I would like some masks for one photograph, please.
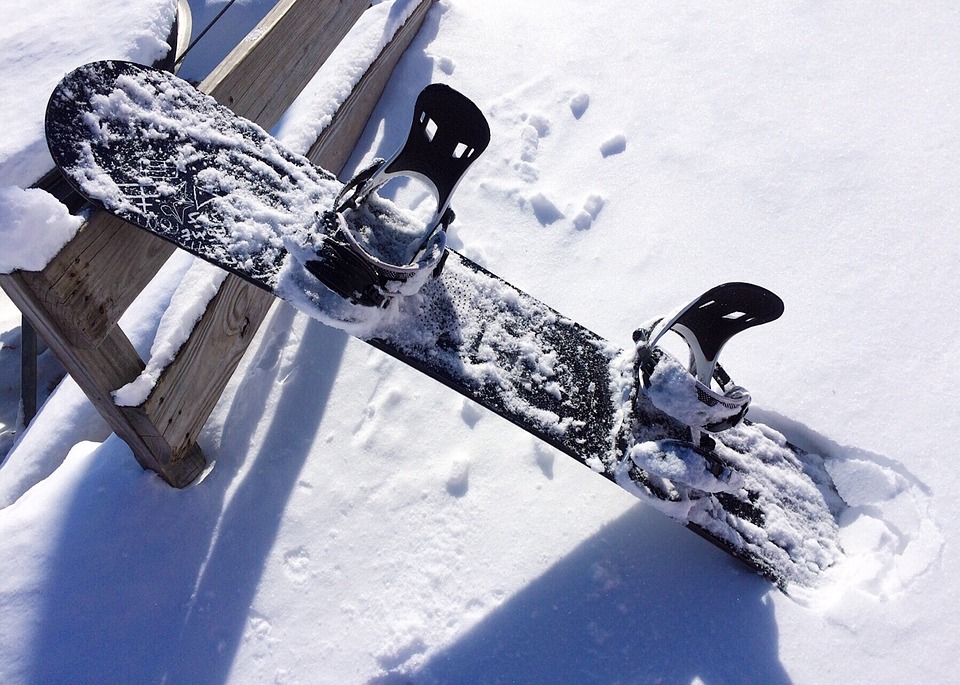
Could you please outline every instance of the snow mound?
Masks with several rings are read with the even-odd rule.
[[[883,602],[892,601],[904,595],[909,588],[936,566],[941,560],[945,543],[944,535],[934,513],[929,490],[915,478],[896,464],[882,464],[882,458],[868,459],[856,454],[827,460],[826,464],[841,496],[850,505],[840,518],[840,537],[845,553],[844,560],[826,574],[826,584],[807,601],[815,605],[833,605],[846,593],[851,592]]]
[[[71,216],[65,206],[48,193],[39,189],[23,189],[14,186],[0,187],[0,242],[3,246],[0,256],[0,273],[6,274],[16,270],[37,271],[43,269],[46,265],[75,234],[82,223],[81,217]]]

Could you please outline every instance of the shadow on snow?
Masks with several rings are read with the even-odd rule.
[[[141,471],[124,443],[113,435],[95,451],[71,502],[64,504],[63,527],[39,594],[43,599],[26,678],[31,682],[168,683],[225,683],[242,639],[251,605],[285,509],[309,451],[309,445],[324,411],[348,336],[311,320],[306,325],[293,364],[297,372],[286,377],[273,419],[248,464],[228,463],[233,454],[245,454],[281,366],[272,359],[286,344],[294,309],[287,307],[278,311],[270,323],[274,333],[263,342],[241,383],[223,428],[220,461],[200,486],[174,492],[154,475]],[[242,466],[249,471],[238,479]]]
[[[399,668],[371,681],[377,685],[396,685],[403,683],[692,683],[697,678],[706,685],[752,682],[775,684],[790,682],[778,658],[777,628],[770,596],[771,585],[707,543],[648,507],[639,504],[598,532],[454,642],[411,670]]]
[[[38,595],[43,598],[25,679],[31,682],[93,682],[226,683],[250,618],[251,607],[289,497],[294,490],[336,376],[347,336],[313,321],[307,322],[290,365],[276,363],[281,351],[288,348],[293,309],[280,308],[246,372],[223,427],[218,463],[200,486],[174,492],[154,475],[142,472],[123,443],[113,436],[93,453],[63,515],[64,526]],[[450,644],[420,663],[380,663],[385,672],[375,683],[568,682],[645,682],[680,683],[789,682],[780,663],[770,585],[712,546],[651,509],[638,505],[604,528]],[[271,390],[278,386],[280,369],[294,368],[283,380],[276,412],[260,439],[255,433]],[[230,462],[234,455],[249,453],[248,463]],[[262,440],[261,447],[248,452],[254,438]]]

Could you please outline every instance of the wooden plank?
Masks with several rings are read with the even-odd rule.
[[[102,378],[106,382],[91,385],[91,391],[96,391],[97,399],[109,398],[109,390],[120,386],[136,378],[144,366],[130,343],[115,326],[101,342],[101,347],[109,340],[109,348],[84,348],[75,346],[55,328],[57,317],[45,308],[45,303],[35,296],[25,272],[15,272],[4,276],[4,290],[22,313],[30,319],[39,335],[63,362],[68,372],[74,375],[74,371],[67,364],[68,360],[85,359],[84,369],[75,369],[93,380]]]
[[[43,310],[43,305],[32,293],[21,272],[15,272],[4,277],[4,289],[21,312],[30,319],[39,334],[55,353],[67,371],[97,408],[108,424],[131,448],[137,460],[143,468],[155,471],[169,483],[183,487],[197,477],[204,467],[202,455],[194,448],[185,450],[180,454],[174,454],[168,444],[154,438],[157,429],[150,427],[150,419],[142,408],[123,408],[115,406],[110,391],[135,379],[143,369],[143,363],[122,331],[116,325],[106,334],[98,348],[75,347],[50,324],[57,318]]]
[[[211,95],[238,114],[254,121],[266,129],[272,128],[369,5],[368,0],[280,0],[276,6],[200,85],[200,89]]]
[[[22,272],[24,282],[29,284],[36,297],[45,304],[45,310],[56,320],[56,327],[75,347],[96,348],[139,293],[155,275],[174,250],[173,246],[104,212],[98,212],[41,272]]]
[[[275,300],[270,293],[255,287],[233,275],[229,275],[171,364],[167,367],[142,408],[176,453],[192,444],[216,403],[263,319]]]
[[[339,173],[350,157],[397,63],[421,27],[427,13],[433,4],[433,0],[423,0],[364,74],[350,95],[337,111],[329,124],[305,155],[315,163],[329,170]]]

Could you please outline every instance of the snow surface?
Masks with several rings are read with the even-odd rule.
[[[7,274],[18,269],[33,271],[41,270],[75,234],[82,222],[81,218],[70,215],[66,207],[45,191],[38,189],[24,189],[14,186],[0,187],[0,241],[5,247],[0,259],[0,273]]]
[[[170,364],[215,295],[226,277],[226,272],[203,261],[195,260],[170,299],[170,304],[161,317],[144,369],[136,379],[114,391],[114,401],[119,406],[135,407],[146,401],[164,369]]]
[[[831,473],[850,506],[841,536],[848,559],[810,596],[786,597],[722,553],[581,466],[390,358],[281,304],[274,307],[199,439],[213,465],[201,482],[177,492],[143,471],[69,380],[60,384],[0,468],[0,682],[864,682],[952,682],[960,633],[956,541],[960,529],[951,439],[960,428],[952,397],[960,380],[956,285],[960,163],[960,11],[949,2],[727,5],[555,1],[440,1],[395,73],[350,165],[354,168],[402,144],[410,103],[428,81],[446,81],[475,100],[491,121],[492,142],[458,189],[452,246],[612,341],[627,345],[633,328],[722,281],[751,280],[778,292],[787,305],[781,320],[737,337],[724,351],[723,364],[753,395],[751,415],[801,444],[829,454]],[[15,7],[9,26],[30,25],[29,43],[0,28],[1,103],[28,93],[42,103],[62,72],[94,57],[130,56],[133,43],[104,50],[105,36],[165,36],[163,2],[125,0],[123,12],[141,28],[114,28],[118,12],[84,11],[94,0],[52,0]],[[192,259],[177,254],[120,323],[146,358],[174,290],[188,283]],[[44,170],[35,114],[4,109],[4,118],[35,136],[0,161],[0,185],[26,187]],[[16,403],[7,380],[19,316],[6,301],[0,309],[2,404]],[[223,21],[243,25],[265,2],[231,7]],[[89,29],[53,21],[78,14],[98,23]]]

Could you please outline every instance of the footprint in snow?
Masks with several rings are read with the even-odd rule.
[[[461,411],[461,418],[471,429],[475,427],[477,423],[482,417],[482,408],[476,403],[468,399],[464,399]]]
[[[575,215],[573,219],[574,227],[579,230],[586,230],[590,228],[593,222],[599,214],[605,203],[604,198],[597,194],[592,194],[585,200],[582,210]]]
[[[539,151],[540,139],[549,134],[550,130],[550,122],[548,118],[540,114],[524,112],[520,118],[523,123],[520,128],[520,135],[521,145],[518,160],[514,162],[513,167],[524,182],[532,183],[539,179],[539,169],[535,164]]]
[[[522,116],[531,127],[536,131],[538,139],[548,135],[550,131],[550,121],[546,116],[534,113],[529,115],[529,113]]]
[[[255,612],[252,612],[247,621],[247,626],[244,632],[244,641],[251,642],[269,643],[271,640],[271,634],[273,630],[272,622],[266,617]]]
[[[539,151],[539,140],[550,133],[550,123],[548,118],[540,114],[535,113],[523,112],[519,117],[518,125],[521,142],[520,158],[525,161],[534,161]]]
[[[451,463],[449,472],[446,483],[446,490],[451,496],[459,498],[467,494],[469,483],[469,479],[470,461],[464,458],[456,458]]]
[[[600,151],[604,158],[624,152],[626,148],[627,140],[624,134],[618,133],[609,138],[600,145]]]
[[[431,57],[435,67],[448,76],[453,74],[456,66],[454,60],[449,57],[432,55]]]
[[[569,101],[569,106],[574,118],[579,120],[585,113],[589,106],[590,99],[588,94],[584,92],[577,93]]]
[[[379,425],[385,420],[390,422],[391,410],[402,404],[407,395],[402,387],[391,384],[380,389],[368,403],[362,412],[361,417],[352,430],[353,440],[362,445],[366,445],[377,437]]]
[[[548,198],[541,191],[533,195],[528,201],[538,222],[543,226],[549,225],[565,217],[563,212]]]
[[[853,455],[839,455],[827,460],[826,464],[840,495],[849,506],[841,517],[841,543],[845,552],[845,560],[832,572],[839,577],[839,587],[854,587],[883,601],[897,597],[914,581],[935,566],[943,551],[944,539],[932,511],[928,489],[897,464],[883,465],[872,459]]]
[[[403,666],[412,659],[414,659],[427,650],[427,646],[422,637],[413,633],[413,626],[403,626],[397,635],[390,639],[381,653],[376,656],[377,663],[385,670],[389,672],[400,671]]]
[[[538,180],[540,174],[539,169],[535,164],[539,149],[539,135],[534,127],[527,125],[522,125],[520,132],[520,148],[518,157],[512,164],[520,179],[528,183],[532,183]]]
[[[541,443],[537,442],[534,445],[534,455],[537,465],[545,477],[551,481],[554,477],[554,470],[555,454],[551,449]]]
[[[301,546],[287,551],[284,555],[284,571],[289,578],[296,582],[303,582],[309,579],[310,575],[310,555],[306,548]]]

